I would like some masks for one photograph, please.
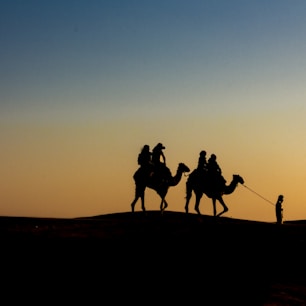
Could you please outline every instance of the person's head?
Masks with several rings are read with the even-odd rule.
[[[206,151],[202,150],[200,153],[201,158],[202,157],[205,157],[206,155]]]
[[[160,150],[165,149],[165,145],[164,147],[162,143],[158,143],[156,146],[156,148]]]
[[[210,159],[212,160],[216,160],[216,158],[217,158],[215,154],[211,154]]]
[[[143,151],[149,151],[150,149],[149,145],[144,145],[143,147]]]
[[[283,200],[284,196],[283,195],[279,195],[278,198],[278,200]]]

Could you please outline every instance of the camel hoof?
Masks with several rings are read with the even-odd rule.
[[[218,217],[227,212],[228,210],[229,209],[224,209],[223,211],[218,214],[217,213],[217,217]]]

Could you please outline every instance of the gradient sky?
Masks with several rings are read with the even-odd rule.
[[[160,141],[166,146],[167,165],[174,175],[180,161],[195,169],[200,150],[216,154],[226,180],[230,182],[233,174],[239,174],[245,179],[245,186],[239,185],[233,194],[223,197],[230,210],[223,216],[271,222],[276,222],[274,204],[279,194],[284,194],[284,220],[306,219],[306,144],[305,140],[306,122],[306,0],[218,0],[214,1],[192,0],[71,0],[33,1],[0,0],[0,162],[1,166],[0,189],[0,216],[77,217],[129,211],[134,195],[133,173],[137,168],[137,156],[144,143],[152,148]],[[184,211],[186,176],[178,185],[169,189],[167,199],[170,211]],[[148,210],[159,210],[160,198],[149,188],[146,192],[146,206]],[[201,201],[200,209],[203,214],[212,215],[212,201],[204,196]],[[194,195],[190,203],[190,212],[194,212]],[[141,210],[139,201],[135,210]]]

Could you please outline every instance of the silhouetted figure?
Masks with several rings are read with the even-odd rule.
[[[199,155],[198,164],[197,169],[201,171],[202,170],[206,170],[207,168],[206,152],[207,151],[202,150]]]
[[[171,178],[171,174],[170,170],[166,167],[166,158],[163,152],[164,148],[166,147],[159,143],[153,148],[152,153],[152,161],[154,168],[154,172],[153,176],[158,180],[162,179],[163,180],[167,180]]]
[[[277,201],[275,205],[276,216],[277,224],[281,224],[283,223],[282,218],[283,220],[283,210],[282,206],[283,200],[284,199],[283,195],[279,195]]]
[[[209,172],[210,171],[212,173],[217,173],[222,174],[221,168],[220,167],[217,162],[217,158],[215,154],[211,154],[210,159],[209,157],[207,167]]]
[[[152,161],[152,153],[150,152],[150,148],[148,144],[144,145],[140,153],[139,153],[137,161],[143,171],[149,175],[150,175],[153,169]]]
[[[223,178],[221,169],[217,162],[217,158],[215,154],[211,154],[210,158],[208,159],[207,168],[210,181],[211,180],[215,183],[219,183],[223,185],[226,183],[226,180]]]
[[[152,153],[152,161],[154,165],[158,167],[162,163],[164,165],[166,165],[166,160],[165,156],[162,150],[166,148],[160,143],[159,143],[153,148]]]
[[[141,151],[138,156],[138,164],[142,167],[146,167],[150,166],[152,162],[151,163],[152,153],[151,154],[150,149],[149,145],[144,145]]]

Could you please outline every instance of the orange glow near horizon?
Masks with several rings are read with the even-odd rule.
[[[245,185],[263,197],[263,199],[240,184],[233,194],[223,196],[229,208],[229,212],[224,215],[235,218],[274,222],[275,218],[274,206],[267,201],[276,202],[278,194],[284,194],[284,220],[301,219],[306,218],[306,208],[303,204],[306,200],[303,191],[305,176],[301,169],[306,166],[301,163],[303,154],[282,145],[286,136],[284,131],[277,137],[271,136],[269,146],[269,133],[264,131],[271,122],[262,120],[257,132],[252,134],[247,132],[246,119],[230,120],[219,126],[214,135],[206,132],[212,130],[209,126],[215,124],[207,122],[202,134],[198,136],[198,123],[188,120],[161,121],[159,126],[154,126],[153,119],[146,122],[146,127],[142,128],[143,122],[139,122],[138,127],[129,121],[107,124],[94,123],[65,127],[61,125],[51,127],[47,124],[37,126],[33,123],[16,128],[7,126],[1,136],[4,149],[0,154],[3,166],[1,181],[1,196],[2,202],[1,215],[14,216],[57,217],[69,217],[90,216],[110,213],[130,211],[130,204],[134,195],[134,184],[132,176],[137,167],[136,158],[142,145],[146,143],[152,148],[159,140],[165,144],[168,166],[174,176],[179,162],[184,162],[193,170],[196,166],[199,152],[204,148],[208,154],[215,153],[228,184],[231,180],[233,174],[239,174],[245,179]],[[169,211],[184,211],[186,177],[183,176],[178,186],[170,187],[167,197]],[[146,189],[146,209],[158,211],[160,202],[158,195],[152,190]],[[203,214],[212,215],[212,201],[204,196],[199,207]],[[165,129],[164,138],[155,137],[155,129],[159,135],[161,127],[170,126],[169,130]],[[190,212],[194,213],[194,194],[190,202]],[[140,200],[136,205],[136,211],[141,210]],[[111,137],[107,137],[106,131],[112,131]],[[178,137],[171,137],[175,132]],[[253,124],[249,119],[248,124]]]

